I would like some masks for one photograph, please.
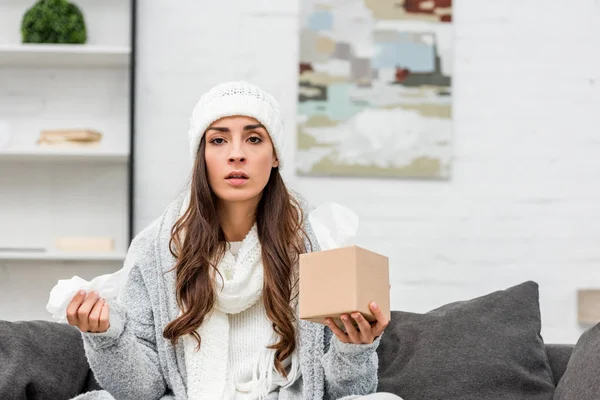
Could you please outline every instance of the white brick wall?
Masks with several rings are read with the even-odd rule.
[[[291,167],[285,173],[286,180],[316,204],[332,199],[356,209],[362,220],[359,243],[391,256],[393,309],[425,311],[451,301],[474,297],[531,279],[539,283],[545,342],[575,342],[584,328],[576,322],[576,290],[581,287],[600,287],[600,183],[600,75],[600,3],[596,0],[555,1],[509,0],[495,1],[457,0],[454,15],[456,33],[454,77],[454,166],[451,180],[434,182],[394,180],[295,178]],[[248,79],[264,87],[281,100],[287,122],[289,166],[293,165],[299,6],[298,0],[212,2],[209,9],[205,3],[189,0],[172,3],[150,0],[139,3],[136,168],[136,230],[140,230],[163,210],[189,176],[186,126],[192,106],[201,93],[214,84],[227,79]]]

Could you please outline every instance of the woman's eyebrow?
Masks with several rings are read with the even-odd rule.
[[[244,131],[257,129],[258,128],[262,128],[266,130],[266,128],[261,124],[255,124],[251,125],[246,125],[243,129]]]
[[[221,132],[228,132],[230,131],[229,128],[225,127],[211,127],[207,128],[207,133],[210,130],[215,130]]]
[[[267,129],[261,124],[254,124],[252,125],[248,125],[244,126],[243,130],[245,131],[252,130],[260,128]],[[208,130],[207,131],[211,130],[215,130],[221,132],[230,132],[230,129],[226,127],[210,127],[206,129]]]

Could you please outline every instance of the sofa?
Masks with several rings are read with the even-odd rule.
[[[538,285],[529,281],[473,299],[454,302],[425,313],[412,313],[395,310],[377,351],[379,356],[378,391],[394,393],[406,400],[459,399],[463,400],[512,399],[570,399],[577,400],[600,399],[600,326],[591,327],[576,344],[545,344],[540,333],[541,325],[538,298]],[[68,325],[47,321],[0,321],[0,400],[29,399],[70,399],[82,393],[100,389],[87,362],[80,334],[77,329]]]

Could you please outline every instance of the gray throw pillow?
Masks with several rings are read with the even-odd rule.
[[[475,400],[510,399],[547,400],[553,398],[555,385],[542,337],[538,294],[538,284],[529,281],[505,290],[498,291],[470,300],[451,303],[424,314],[395,311],[378,347],[379,365],[379,382],[378,391],[395,393],[406,400]]]
[[[557,387],[554,398],[556,400],[596,400],[600,398],[600,323],[584,332],[576,344],[566,370]]]
[[[46,321],[0,321],[0,399],[54,400],[59,399],[70,399],[81,393],[99,388],[89,367],[83,346],[83,342],[79,330],[69,325]]]

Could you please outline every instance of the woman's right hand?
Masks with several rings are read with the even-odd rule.
[[[94,291],[86,295],[86,291],[79,291],[73,298],[66,310],[67,320],[70,325],[77,326],[83,332],[100,333],[105,332],[110,328],[109,317],[109,306],[105,299],[100,299],[98,293]]]

